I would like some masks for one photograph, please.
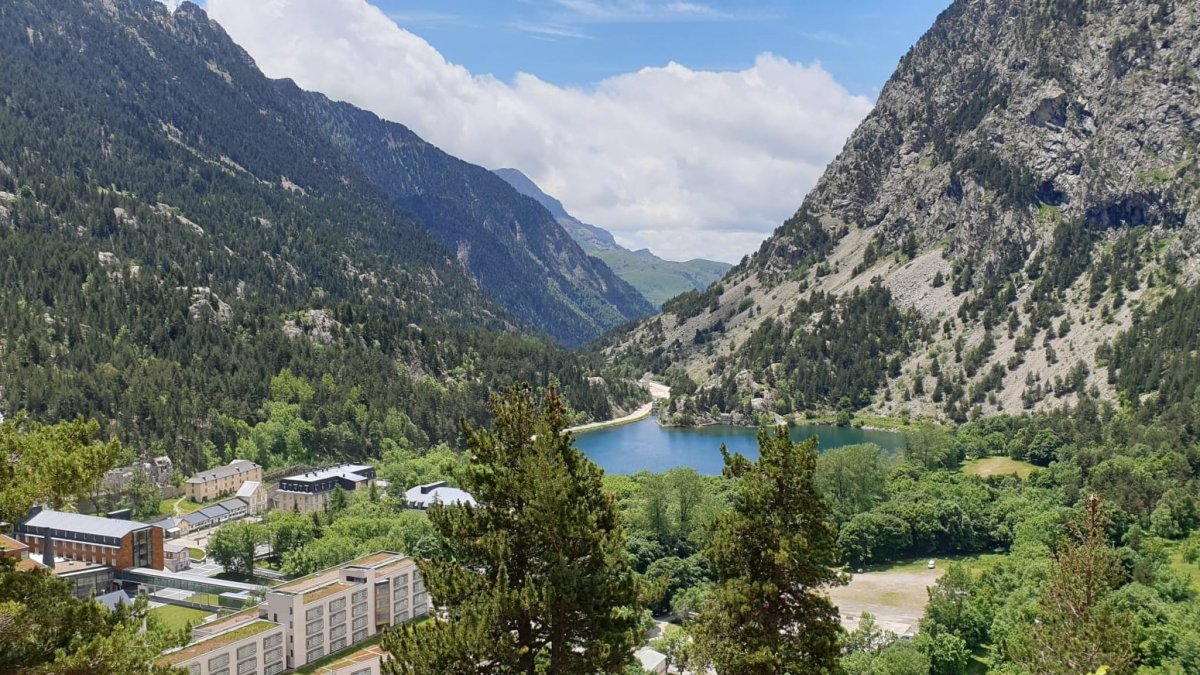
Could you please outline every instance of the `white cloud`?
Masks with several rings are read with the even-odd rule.
[[[406,125],[446,151],[486,167],[519,167],[581,219],[609,229],[624,241],[647,246],[663,257],[680,259],[698,256],[734,261],[752,250],[794,210],[872,104],[865,98],[851,95],[817,64],[806,65],[763,54],[746,70],[731,72],[696,71],[674,63],[606,79],[587,89],[561,87],[524,73],[508,83],[449,62],[425,40],[396,26],[383,12],[363,0],[207,0],[208,10],[272,77],[292,77],[302,86],[354,104]],[[590,6],[635,7],[646,4],[635,0],[599,3],[591,0],[565,0],[581,8]],[[667,2],[654,4],[689,11],[705,5]]]

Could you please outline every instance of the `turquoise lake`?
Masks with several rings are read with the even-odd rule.
[[[688,466],[705,475],[721,474],[723,461],[719,450],[723,442],[732,452],[739,452],[753,460],[757,455],[756,429],[730,426],[712,426],[700,428],[666,428],[659,426],[655,417],[630,424],[576,434],[576,446],[610,474],[632,474],[640,471],[661,472],[678,466]],[[903,447],[904,437],[899,433],[819,425],[799,425],[791,427],[791,437],[797,441],[818,435],[821,449],[829,449],[853,444],[874,443],[887,450],[895,451]]]

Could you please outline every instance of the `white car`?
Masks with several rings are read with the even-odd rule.
[[[935,569],[935,561],[934,559],[930,559],[927,563],[927,569]]]

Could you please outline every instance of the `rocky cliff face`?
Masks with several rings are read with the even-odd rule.
[[[1095,352],[1128,326],[1135,313],[1154,306],[1170,289],[1191,283],[1196,275],[1200,180],[1195,153],[1200,139],[1200,3],[1193,1],[1119,2],[1106,0],[958,0],[901,61],[870,114],[797,212],[752,257],[729,273],[721,287],[644,325],[613,352],[660,349],[666,360],[682,364],[702,390],[721,390],[720,407],[742,407],[757,394],[736,386],[736,373],[745,371],[763,389],[784,394],[777,409],[847,407],[845,398],[787,396],[801,385],[779,367],[814,328],[813,317],[794,311],[826,293],[842,299],[877,282],[895,308],[913,320],[905,329],[906,344],[888,351],[889,371],[859,402],[878,412],[939,417],[1040,408],[1086,396],[1113,397],[1113,393]],[[853,322],[842,301],[822,305],[839,320],[823,325],[832,335]],[[807,354],[834,364],[836,355]]]

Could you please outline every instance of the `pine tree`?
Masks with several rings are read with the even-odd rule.
[[[765,429],[759,431],[760,457],[755,463],[722,449],[725,460],[724,476],[738,480],[730,509],[716,523],[712,542],[705,553],[719,574],[719,580],[698,619],[694,633],[699,653],[723,675],[772,675],[837,672],[841,630],[837,611],[822,589],[845,582],[832,567],[836,559],[836,533],[828,506],[813,483],[817,465],[816,438],[797,444],[791,441],[785,426],[772,433]]]
[[[1071,537],[1056,552],[1034,624],[1015,644],[1005,645],[1005,650],[1013,661],[1032,672],[1051,674],[1090,673],[1104,668],[1113,673],[1129,672],[1135,661],[1135,618],[1105,603],[1106,596],[1118,586],[1121,574],[1119,557],[1107,540],[1099,498],[1093,493],[1085,504],[1081,522],[1072,525]]]
[[[469,463],[457,471],[454,478],[477,499],[477,505],[434,506],[428,518],[445,541],[447,553],[420,565],[435,605],[448,607],[448,620],[393,632],[384,643],[394,657],[386,668],[394,675],[461,673],[549,673],[566,675],[623,672],[636,643],[639,620],[636,582],[624,549],[618,513],[613,498],[602,490],[602,471],[572,445],[566,408],[552,387],[542,397],[523,389],[492,400],[493,429],[466,429]]]

